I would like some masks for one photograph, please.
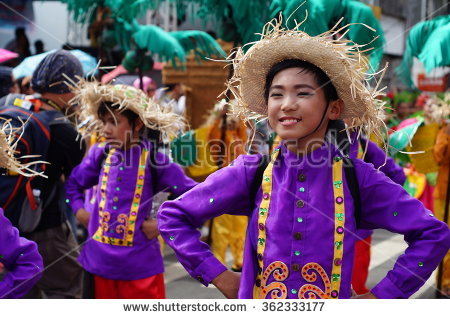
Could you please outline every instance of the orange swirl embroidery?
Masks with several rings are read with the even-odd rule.
[[[108,223],[110,220],[111,215],[110,214],[109,212],[101,212],[100,214],[101,220],[100,219],[101,227],[102,230],[104,234],[105,233],[108,231],[109,227]]]
[[[309,263],[304,265],[302,269],[302,276],[306,281],[311,282],[315,282],[317,279],[317,274],[313,271],[316,271],[322,279],[325,287],[325,292],[316,285],[308,284],[303,285],[300,289],[298,295],[300,299],[317,299],[318,296],[321,299],[327,299],[330,297],[331,289],[331,283],[325,271],[319,264],[315,263]]]
[[[261,286],[261,299],[265,299],[268,294],[271,293],[271,299],[286,299],[287,295],[287,289],[285,284],[280,282],[283,281],[288,277],[289,273],[288,267],[284,263],[279,261],[275,261],[270,264],[266,269],[262,277]],[[267,281],[273,272],[273,277],[275,281],[267,285]]]
[[[125,214],[119,214],[117,218],[117,222],[121,224],[117,226],[116,227],[116,232],[119,234],[126,232],[127,232],[128,228],[128,216]]]

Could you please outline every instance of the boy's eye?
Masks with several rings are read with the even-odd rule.
[[[270,97],[278,97],[283,95],[280,93],[271,93]]]
[[[313,95],[313,93],[307,92],[299,92],[298,95],[301,96],[309,96]]]

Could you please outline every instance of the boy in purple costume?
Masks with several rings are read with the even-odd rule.
[[[19,236],[19,232],[4,215],[2,209],[0,209],[0,261],[5,267],[7,271],[6,275],[0,280],[0,298],[20,298],[26,294],[42,276],[43,264],[42,258],[38,252],[37,245],[33,242]]]
[[[352,47],[334,39],[332,35],[342,31],[333,30],[321,36],[311,37],[300,31],[283,29],[280,22],[272,23],[264,32],[261,39],[244,54],[242,50],[238,50],[233,61],[235,74],[228,85],[242,107],[236,110],[249,118],[259,114],[268,117],[271,126],[283,140],[264,173],[261,187],[255,198],[251,198],[251,188],[262,156],[242,155],[229,166],[211,175],[206,181],[175,200],[162,205],[158,218],[159,230],[163,237],[175,251],[180,261],[191,275],[205,285],[212,283],[228,298],[350,298],[356,226],[353,201],[345,175],[342,171],[342,155],[335,146],[325,141],[325,135],[329,121],[352,117],[360,127],[368,127],[368,134],[372,128],[380,127],[379,110],[374,99],[378,93],[365,87],[368,62]],[[358,226],[365,229],[381,228],[404,235],[409,247],[398,259],[392,270],[368,293],[355,298],[408,298],[423,285],[450,247],[450,231],[415,199],[411,198],[403,188],[378,171],[370,164],[354,158],[353,162],[363,207]],[[241,276],[227,270],[200,240],[197,228],[205,221],[225,213],[238,215],[248,211],[249,222]]]
[[[42,276],[43,266],[43,260],[38,251],[36,243],[19,236],[19,232],[4,215],[3,209],[0,208],[0,262],[6,270],[6,274],[0,277],[0,298],[19,298],[24,296],[39,280]],[[29,167],[35,163],[22,164],[13,157],[15,149],[11,143],[15,143],[15,137],[9,136],[5,132],[6,125],[0,128],[0,167],[5,168],[18,174],[30,177],[38,173],[34,171]],[[10,129],[8,134],[14,134]]]
[[[67,198],[79,221],[88,226],[89,240],[85,243],[79,260],[83,267],[94,276],[96,298],[165,298],[163,274],[164,267],[158,239],[156,220],[151,219],[149,215],[152,207],[152,196],[163,190],[179,196],[197,184],[186,176],[180,166],[170,161],[167,156],[154,150],[152,143],[143,137],[144,125],[160,126],[166,132],[180,124],[180,119],[174,114],[161,112],[156,105],[138,90],[131,87],[106,85],[99,85],[95,83],[81,84],[79,96],[81,104],[92,108],[87,111],[102,123],[102,130],[107,142],[94,145],[80,165],[74,169],[66,185]],[[90,213],[84,209],[84,190],[88,189],[98,184],[95,204]]]

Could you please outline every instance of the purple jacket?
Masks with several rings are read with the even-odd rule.
[[[37,244],[19,236],[19,232],[4,215],[2,209],[0,209],[0,261],[8,271],[4,278],[0,282],[0,298],[19,298],[26,294],[36,283],[42,277],[43,263],[42,258],[38,251]]]
[[[398,165],[398,164],[373,142],[369,140],[362,139],[363,144],[365,148],[365,143],[368,142],[366,153],[364,158],[364,162],[373,164],[375,169],[378,169],[393,181],[401,186],[405,183],[406,177],[402,167]],[[360,140],[357,139],[357,135],[354,131],[351,135],[350,153],[349,156],[353,159],[358,158],[359,151],[360,147]],[[373,234],[372,233],[374,232],[370,230],[358,229],[356,235],[358,239],[362,240]]]
[[[88,189],[97,184],[96,200],[92,208],[90,221],[88,229],[89,239],[84,245],[79,261],[88,272],[106,278],[116,280],[133,280],[145,278],[164,272],[163,262],[158,239],[148,240],[141,229],[142,222],[149,216],[152,207],[153,185],[150,166],[150,151],[152,146],[148,141],[126,150],[120,149],[107,150],[105,144],[98,144],[93,146],[80,165],[74,169],[66,184],[66,191],[68,200],[74,212],[84,207],[84,190]],[[186,176],[179,165],[171,162],[167,156],[158,152],[155,155],[157,178],[156,192],[166,191],[178,196],[195,186],[196,182]]]
[[[225,213],[246,215],[250,218],[245,247],[243,268],[238,298],[251,298],[258,271],[267,272],[267,267],[274,262],[282,262],[287,266],[283,273],[287,278],[269,276],[266,287],[272,283],[283,286],[288,298],[298,298],[297,291],[305,285],[314,285],[323,291],[328,291],[324,282],[332,280],[333,264],[337,262],[334,258],[335,214],[335,202],[331,164],[334,157],[340,155],[333,145],[326,144],[301,158],[282,145],[273,170],[269,213],[265,226],[267,236],[263,259],[264,269],[259,269],[257,255],[259,206],[263,195],[261,189],[254,200],[249,198],[250,189],[261,155],[242,155],[229,166],[214,173],[203,182],[175,200],[163,204],[158,215],[158,226],[163,237],[176,253],[180,261],[191,275],[206,285],[227,269],[213,255],[206,244],[199,240],[200,235],[197,228],[207,220]],[[362,207],[361,225],[368,229],[381,228],[404,235],[410,247],[398,259],[393,269],[371,291],[379,298],[407,298],[420,288],[436,267],[450,247],[450,232],[447,225],[437,220],[418,200],[411,198],[403,188],[365,162],[355,159],[355,168],[360,188]],[[356,229],[353,202],[343,173],[342,182],[345,207],[344,239],[341,245],[342,251],[340,289],[339,298],[350,298],[355,236],[345,236],[349,233],[354,234]],[[320,276],[312,269],[304,271],[303,266],[312,263],[324,270]]]

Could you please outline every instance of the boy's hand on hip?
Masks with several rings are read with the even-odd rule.
[[[372,292],[368,292],[368,293],[360,295],[352,296],[351,299],[378,299]]]
[[[149,239],[150,240],[156,238],[159,234],[158,228],[157,225],[157,220],[155,219],[146,219],[142,224],[141,229],[144,233],[148,240]]]
[[[80,208],[76,213],[76,217],[77,221],[81,224],[86,228],[88,228],[88,226],[91,214],[83,208]]]
[[[240,274],[227,270],[215,278],[212,282],[223,294],[226,298],[231,299],[237,299],[240,282]]]

